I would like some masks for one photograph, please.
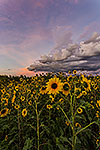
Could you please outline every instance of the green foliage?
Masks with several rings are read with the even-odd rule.
[[[65,94],[63,90],[55,94],[52,93],[48,95],[48,91],[44,91],[40,88],[47,86],[47,82],[49,82],[51,78],[54,79],[55,75],[53,73],[49,74],[31,77],[25,77],[27,76],[16,77],[0,76],[0,150],[98,150],[100,147],[100,76],[94,76],[96,77],[90,76],[86,77],[82,75],[78,76],[74,75],[75,76],[69,76],[59,73],[57,77],[61,80],[56,84],[68,82],[69,90],[67,86],[67,94]],[[25,108],[26,112],[22,113]],[[4,113],[4,109],[6,110]]]
[[[32,141],[29,137],[28,140],[27,138],[24,144],[23,150],[31,150],[33,146],[33,141],[32,143],[33,139]]]

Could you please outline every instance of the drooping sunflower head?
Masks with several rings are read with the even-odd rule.
[[[54,78],[49,79],[49,81],[47,83],[46,88],[47,86],[46,90],[48,93],[49,94],[55,94],[59,93],[60,90],[61,92],[63,83],[60,83],[62,82],[58,79],[60,78],[57,78],[55,75]]]
[[[0,111],[0,116],[3,117],[4,117],[8,114],[9,110],[8,108],[5,108]]]
[[[78,122],[77,124],[76,122],[75,127],[77,127],[81,128],[81,126]]]
[[[64,95],[68,95],[70,91],[71,88],[68,82],[64,82],[66,83],[63,83],[63,87],[62,91]]]

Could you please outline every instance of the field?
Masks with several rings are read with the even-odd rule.
[[[50,73],[42,74],[31,77],[22,76],[18,77],[9,76],[0,76],[0,150],[99,150],[100,148],[100,75],[95,76],[82,74],[78,75],[76,74],[76,70],[74,70],[72,75],[70,71],[68,76],[63,73],[59,72],[58,74]]]

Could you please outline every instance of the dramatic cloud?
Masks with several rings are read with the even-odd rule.
[[[91,56],[100,54],[100,38],[99,34],[95,32],[96,33],[93,33],[92,37],[88,40],[84,42],[81,42],[80,45],[79,52],[79,56],[83,56],[81,57],[86,56]]]
[[[29,65],[33,63],[32,67],[28,67],[37,69],[35,70],[50,71],[58,71],[62,70],[63,71],[67,70],[71,68],[77,68],[75,69],[85,68],[88,70],[95,68],[98,68],[99,58],[99,46],[100,48],[99,39],[99,35],[96,33],[89,39],[91,33],[95,31],[99,33],[100,29],[99,1],[97,0],[93,1],[89,0],[0,0],[0,68],[10,68],[9,72],[13,71],[12,68],[24,68]],[[82,32],[79,40],[77,40],[80,32]],[[79,43],[72,41],[78,41]]]
[[[92,36],[86,41],[82,42],[79,43],[81,44],[75,44],[71,43],[66,46],[66,48],[62,48],[61,50],[61,46],[59,47],[58,48],[58,52],[57,50],[52,53],[47,55],[41,56],[41,59],[34,64],[30,65],[30,67],[28,67],[28,70],[33,71],[42,71],[55,72],[62,71],[66,72],[66,71],[75,69],[79,70],[94,71],[98,72],[98,69],[100,69],[100,37],[98,33],[94,32]]]

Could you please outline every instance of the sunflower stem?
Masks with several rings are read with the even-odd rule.
[[[40,138],[39,135],[39,117],[38,110],[37,101],[36,104],[36,111],[37,123],[37,149],[39,150],[39,146],[40,148],[39,143]]]
[[[73,145],[72,150],[75,150],[75,133],[74,120],[74,112],[73,107],[74,103],[73,105],[72,94],[71,97],[71,105],[70,103],[72,117],[72,134],[73,132],[72,145]]]
[[[72,146],[73,144],[72,150],[75,150],[76,141],[75,128],[75,119],[74,110],[75,96],[75,92],[73,95],[70,93],[71,98],[70,105],[71,112],[72,118],[72,135],[73,133],[72,142]],[[74,84],[74,88],[75,90],[75,86]]]
[[[95,123],[97,123],[95,121],[91,123],[86,126],[77,132],[76,132],[75,136],[90,126]]]
[[[60,105],[59,107],[62,111],[66,118],[68,122],[71,127],[72,130],[73,128],[73,127],[67,115],[63,109],[62,109]],[[67,141],[72,147],[72,148],[74,147],[73,143],[69,143],[71,142],[67,140]],[[71,149],[73,150],[75,149],[73,149]]]
[[[19,150],[21,150],[21,133],[20,120],[20,110],[18,108],[18,133],[19,145]]]
[[[63,109],[63,107],[62,109],[60,105],[59,107],[65,116],[67,120],[71,127],[72,129],[72,125],[67,115]]]

